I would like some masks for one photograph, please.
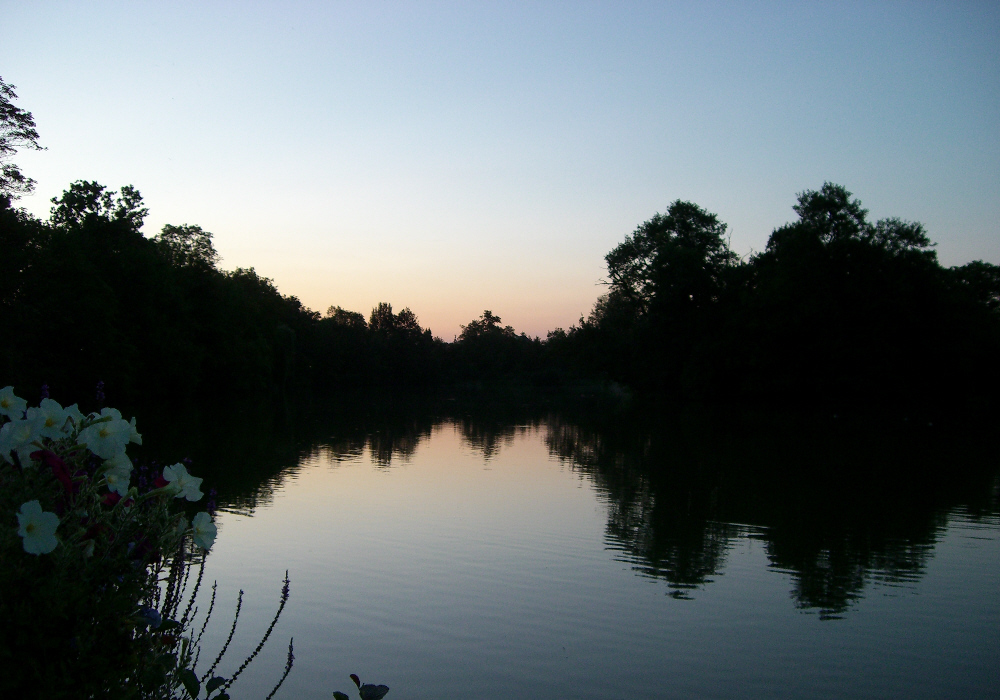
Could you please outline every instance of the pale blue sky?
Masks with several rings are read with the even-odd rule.
[[[762,248],[773,228],[791,219],[795,193],[830,180],[849,187],[877,217],[896,216],[923,222],[947,266],[981,258],[1000,264],[1000,8],[997,3],[393,3],[270,3],[4,2],[0,76],[17,86],[18,105],[34,113],[46,152],[18,156],[23,170],[38,181],[37,193],[20,202],[37,215],[75,178],[139,187],[151,211],[144,232],[152,236],[166,223],[193,223],[213,232],[225,268],[252,266],[317,311],[334,303],[366,314],[379,300],[413,308],[422,324],[448,340],[486,307],[532,336],[575,322],[602,292],[603,256],[627,234],[678,197],[696,202],[729,223],[733,247],[742,255]]]

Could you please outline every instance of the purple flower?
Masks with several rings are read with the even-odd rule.
[[[162,622],[162,617],[158,611],[150,607],[144,607],[139,609],[138,617],[146,624],[154,629],[158,629]]]

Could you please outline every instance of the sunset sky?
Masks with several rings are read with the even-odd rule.
[[[299,3],[7,2],[3,2],[0,77],[17,87],[18,106],[33,112],[46,152],[19,154],[15,162],[38,183],[36,193],[18,202],[36,215],[47,216],[50,200],[77,178],[138,187],[151,211],[143,232],[151,237],[165,224],[198,224],[212,232],[225,269],[251,266],[318,312],[334,304],[366,313],[380,300],[411,308],[436,335],[450,341],[461,325],[489,309],[520,331],[535,335],[576,322],[603,291],[604,255],[640,224],[678,198],[696,202],[729,223],[733,249],[743,255],[762,249],[773,228],[793,218],[795,193],[833,181],[849,188],[876,217],[893,216],[924,222],[945,266],[981,259],[1000,264],[1000,10],[997,2],[653,3],[314,2]]]

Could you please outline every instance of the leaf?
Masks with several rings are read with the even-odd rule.
[[[211,700],[230,700],[230,696],[226,693],[223,692],[216,696]]]
[[[333,691],[333,697],[337,700],[350,700],[349,696],[342,692],[338,691]]]
[[[364,684],[359,688],[361,699],[364,700],[380,700],[389,692],[389,687],[382,685]]]
[[[225,683],[226,679],[222,677],[214,677],[207,682],[205,688],[207,694],[212,692],[224,683]]]
[[[162,621],[160,625],[157,629],[160,632],[168,631],[180,627],[180,623],[175,620],[169,619]]]
[[[174,669],[177,663],[177,658],[175,654],[169,653],[165,653],[156,658],[157,665],[161,666],[166,672]]]
[[[191,698],[197,698],[200,691],[200,684],[196,676],[192,670],[187,668],[183,668],[178,671],[177,674]]]
[[[143,685],[159,687],[166,683],[167,678],[165,670],[160,665],[152,665],[144,670],[141,677]]]

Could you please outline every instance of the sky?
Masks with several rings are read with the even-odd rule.
[[[337,305],[366,314],[381,301],[412,309],[423,326],[448,341],[486,309],[532,337],[578,322],[604,290],[604,256],[639,225],[677,199],[693,201],[727,222],[733,250],[744,256],[763,249],[773,228],[794,219],[795,194],[830,181],[846,186],[870,211],[871,219],[893,216],[924,223],[944,265],[979,259],[1000,263],[1000,4],[993,2],[652,3],[550,2],[63,2],[0,0],[4,27],[0,50],[0,77],[17,88],[17,105],[33,113],[45,152],[21,152],[15,160],[38,187],[18,204],[47,218],[51,200],[77,179],[95,180],[111,188],[136,185],[150,210],[143,232],[152,237],[166,224],[196,224],[213,233],[222,268],[252,267],[315,311]]]

